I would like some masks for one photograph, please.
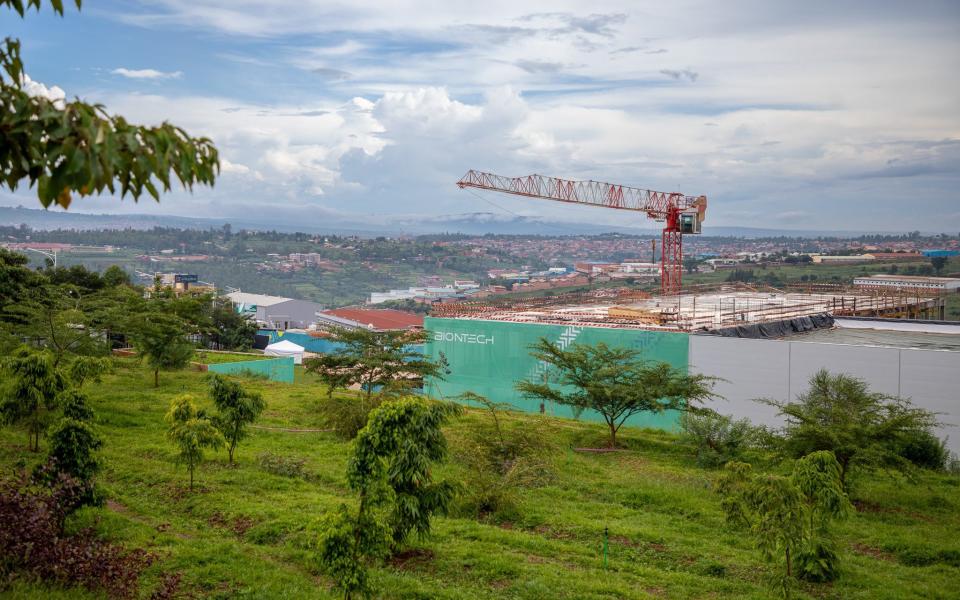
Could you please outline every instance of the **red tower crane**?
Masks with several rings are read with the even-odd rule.
[[[705,196],[687,196],[680,193],[666,193],[595,181],[575,181],[533,174],[522,177],[507,177],[485,172],[470,170],[456,183],[461,189],[469,187],[550,200],[646,213],[648,217],[665,224],[662,234],[661,293],[665,295],[679,293],[681,285],[682,261],[682,234],[699,234],[705,215],[707,200]]]

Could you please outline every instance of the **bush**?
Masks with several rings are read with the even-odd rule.
[[[130,598],[136,595],[141,574],[154,558],[141,550],[130,550],[96,539],[92,529],[85,529],[74,535],[64,535],[64,523],[67,515],[76,506],[87,489],[85,484],[61,472],[53,480],[38,481],[21,470],[16,476],[0,481],[0,554],[0,575],[6,578],[18,573],[31,575],[45,581],[66,585],[80,585],[92,590],[99,590],[114,598]]]
[[[686,441],[694,446],[698,464],[705,467],[718,467],[732,460],[740,460],[745,450],[754,446],[758,439],[758,432],[747,419],[734,420],[730,417],[710,411],[699,411],[697,412],[684,412],[680,419],[681,435]]]
[[[370,412],[380,404],[380,396],[374,396],[367,401],[357,397],[347,396],[332,396],[321,400],[320,408],[325,424],[333,430],[337,436],[345,440],[350,440],[356,437],[359,432],[367,423]]]
[[[526,424],[513,427],[503,421],[503,405],[474,394],[466,394],[463,399],[483,405],[490,418],[487,425],[470,431],[454,453],[467,470],[466,484],[459,501],[458,512],[477,518],[492,516],[498,520],[516,520],[520,514],[521,488],[541,485],[552,478],[552,470],[548,459],[552,446],[541,422],[534,425]]]
[[[304,466],[306,461],[302,458],[296,457],[286,457],[274,454],[270,452],[262,452],[257,457],[259,466],[262,470],[275,475],[293,478],[301,478],[306,476]]]
[[[918,467],[936,470],[945,470],[949,459],[949,453],[944,442],[929,431],[921,430],[904,435],[898,450],[900,455]]]

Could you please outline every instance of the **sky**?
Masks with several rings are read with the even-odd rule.
[[[69,7],[61,19],[47,8],[20,21],[11,10],[0,19],[0,34],[20,37],[31,93],[82,98],[144,125],[168,121],[213,139],[220,151],[222,174],[214,188],[168,194],[158,203],[106,197],[76,199],[71,211],[255,218],[314,224],[350,222],[385,224],[397,219],[441,220],[466,213],[492,213],[494,221],[521,216],[567,222],[658,227],[640,215],[458,189],[454,184],[470,168],[517,176],[532,173],[601,181],[709,197],[705,234],[711,225],[810,230],[960,232],[960,1],[728,1],[502,1],[469,2],[261,0],[84,0],[82,12]],[[0,194],[0,205],[40,206],[28,191]]]

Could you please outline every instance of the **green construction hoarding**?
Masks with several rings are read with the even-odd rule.
[[[524,379],[542,380],[547,370],[546,365],[530,356],[530,347],[542,337],[565,348],[573,344],[593,344],[603,342],[610,346],[628,347],[640,351],[644,360],[666,362],[686,373],[688,365],[688,338],[687,334],[638,330],[523,323],[496,321],[426,317],[425,329],[430,332],[425,353],[434,360],[445,358],[450,372],[443,380],[437,379],[426,382],[426,392],[431,396],[449,399],[468,391],[482,395],[494,401],[507,403],[522,411],[535,412],[540,411],[540,401],[522,397],[514,388],[515,383]],[[658,414],[643,414],[632,416],[627,425],[674,430],[679,415],[675,410]],[[547,414],[565,417],[574,417],[570,407],[549,403],[543,407]],[[579,418],[590,420],[603,420],[597,413],[585,412]]]

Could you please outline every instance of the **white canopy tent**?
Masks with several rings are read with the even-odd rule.
[[[302,364],[305,348],[288,340],[282,340],[269,345],[264,350],[264,355],[269,356],[275,356],[279,357],[294,356],[294,364]]]

